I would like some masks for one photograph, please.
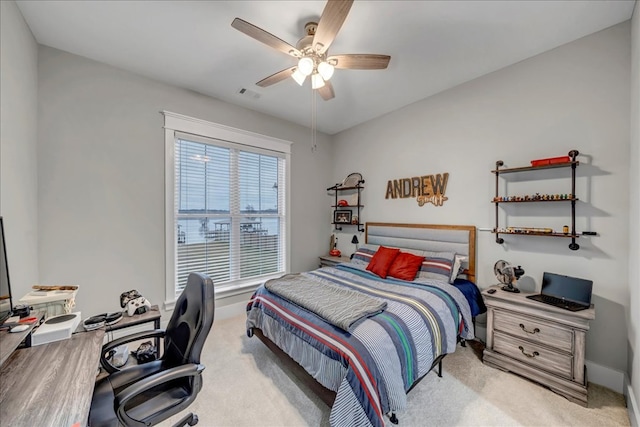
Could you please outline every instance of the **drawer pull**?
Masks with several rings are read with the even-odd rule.
[[[522,346],[518,346],[519,350],[526,356],[530,358],[535,358],[533,357],[539,356],[539,353],[536,351],[533,352],[533,354],[529,354],[525,352],[523,347]]]
[[[521,324],[523,323],[519,324],[520,328],[525,332],[531,334],[535,334],[540,332],[540,329],[538,328],[536,328],[532,331],[527,330],[523,324]]]

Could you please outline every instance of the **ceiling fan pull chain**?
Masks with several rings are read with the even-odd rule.
[[[311,92],[311,134],[312,132],[311,139],[311,153],[315,153],[317,149],[316,140],[317,136],[316,135],[316,91],[312,89]]]

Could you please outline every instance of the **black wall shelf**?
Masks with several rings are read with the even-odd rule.
[[[365,181],[363,179],[358,181],[356,186],[343,187],[340,183],[326,189],[334,193],[335,201],[333,205],[331,205],[335,218],[335,212],[339,210],[346,209],[351,210],[353,214],[357,215],[357,221],[349,223],[338,223],[332,220],[335,230],[342,231],[342,226],[356,226],[359,232],[364,232],[364,225],[361,221],[361,210],[364,206],[361,201],[361,192],[364,188]],[[349,193],[358,195],[357,196],[356,204],[338,205],[339,195],[344,193],[349,194]]]
[[[505,163],[501,160],[496,161],[496,169],[491,172],[495,174],[495,196],[493,202],[495,205],[495,227],[492,232],[496,235],[496,243],[501,244],[505,242],[501,235],[537,236],[570,238],[571,242],[568,247],[572,250],[578,250],[580,247],[576,240],[579,236],[575,228],[575,211],[576,203],[579,199],[575,195],[575,189],[576,169],[579,164],[576,158],[579,154],[578,150],[571,150],[568,154],[570,158],[569,162],[560,163],[538,166],[531,166],[500,169]],[[503,230],[499,226],[499,204],[524,203],[531,203],[533,202],[538,203],[561,202],[569,202],[571,206],[571,228],[562,233],[555,232],[549,229],[522,227],[509,227]],[[501,174],[517,173],[543,170],[557,168],[571,168],[571,192],[563,195],[543,195],[511,196],[501,196],[499,193],[499,179]]]

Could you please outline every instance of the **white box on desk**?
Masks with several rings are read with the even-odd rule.
[[[75,304],[75,298],[77,293],[77,289],[72,291],[61,291],[63,290],[42,292],[43,291],[33,291],[27,294],[18,301],[20,303],[32,307],[33,311],[45,311],[45,318],[70,313]]]
[[[32,346],[36,346],[66,339],[69,339],[78,327],[81,320],[81,313],[78,312],[50,317],[33,331],[31,337],[31,342]],[[70,319],[59,322],[55,321],[62,318],[70,315]]]

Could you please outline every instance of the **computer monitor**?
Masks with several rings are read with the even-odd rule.
[[[0,324],[12,315],[13,307],[12,297],[9,276],[4,229],[3,219],[0,215]]]

